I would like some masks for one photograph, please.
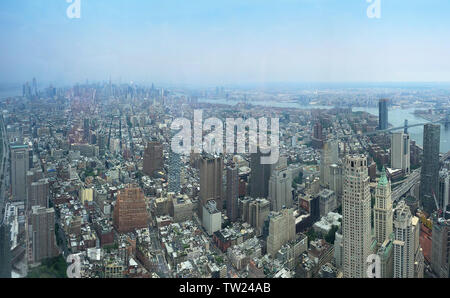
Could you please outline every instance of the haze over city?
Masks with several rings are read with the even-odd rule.
[[[8,0],[0,3],[1,66],[0,79],[3,83],[21,83],[30,77],[39,75],[40,81],[59,85],[78,82],[107,80],[111,77],[114,82],[141,82],[180,85],[184,84],[209,85],[286,82],[450,82],[450,61],[446,58],[450,49],[450,41],[447,37],[450,26],[448,15],[450,3],[444,0],[420,1],[416,0],[381,1],[381,19],[369,19],[366,14],[368,3],[362,0],[343,1],[323,0],[316,1],[306,0],[257,1],[251,0],[209,1],[196,0],[192,1],[126,1],[113,0],[81,1],[81,19],[69,19],[66,14],[67,1],[29,0],[16,1]]]

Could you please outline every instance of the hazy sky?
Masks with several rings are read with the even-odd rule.
[[[66,14],[67,0],[0,0],[0,83],[21,83],[35,76],[41,82],[65,83],[106,80],[111,76],[113,80],[175,84],[214,84],[280,82],[325,82],[450,81],[450,0],[381,0],[381,19],[368,19],[366,11],[369,4],[364,0],[157,0],[81,0],[81,19],[69,19]]]

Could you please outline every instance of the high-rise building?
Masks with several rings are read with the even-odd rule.
[[[340,165],[336,164],[333,164],[329,166],[329,189],[335,192],[336,196],[341,199],[343,192],[343,169]]]
[[[29,153],[27,145],[11,145],[11,181],[13,201],[26,201],[27,197],[26,177],[29,166]]]
[[[449,199],[450,189],[450,172],[446,169],[444,169],[439,172],[439,188],[437,196],[438,204],[440,209],[445,210],[446,210],[450,203],[450,197]]]
[[[239,183],[238,166],[228,166],[226,172],[227,180],[226,193],[226,197],[227,215],[232,222],[236,221],[238,217],[238,201],[239,187]]]
[[[11,250],[10,233],[10,229],[8,225],[0,223],[0,279],[3,278],[11,278]],[[1,218],[0,221],[1,223]]]
[[[240,219],[248,223],[256,229],[258,235],[261,235],[262,233],[265,220],[268,218],[270,211],[270,203],[267,199],[261,198],[256,199],[252,198],[244,198],[239,200]]]
[[[379,130],[383,130],[388,129],[389,125],[388,120],[388,106],[389,100],[387,99],[380,99],[379,102]]]
[[[391,136],[391,167],[394,169],[401,169],[406,174],[410,174],[410,139],[408,134],[404,134],[404,132],[394,132]]]
[[[53,208],[47,208],[39,206],[33,206],[31,216],[31,233],[29,233],[29,243],[31,250],[31,256],[29,256],[29,260],[33,263],[38,263],[45,259],[52,258],[58,255],[59,253],[56,243],[55,234],[55,213]]]
[[[323,187],[329,187],[330,183],[330,176],[331,178],[330,171],[331,171],[330,166],[338,163],[339,159],[339,154],[338,145],[337,141],[333,140],[325,142],[325,143],[321,152],[320,173],[320,182]]]
[[[439,174],[440,131],[440,125],[430,124],[426,124],[424,128],[423,147],[423,158],[420,185],[420,203],[424,211],[431,215],[436,209],[436,204],[433,196],[438,196]]]
[[[269,190],[269,181],[271,173],[271,165],[261,163],[261,157],[265,155],[258,150],[258,153],[251,154],[250,161],[250,166],[251,170],[249,186],[250,186],[250,196],[254,198],[268,198]]]
[[[143,191],[138,187],[129,187],[119,191],[117,198],[116,204],[114,209],[113,222],[116,229],[121,233],[126,233],[134,231],[135,229],[139,229],[146,228],[148,224],[149,217],[145,200]]]
[[[377,253],[380,258],[381,279],[382,278],[393,278],[393,240],[391,239],[386,239],[379,247]],[[389,235],[393,237],[393,234]]]
[[[200,164],[200,202],[199,207],[201,216],[203,210],[202,206],[206,204],[210,200],[216,201],[216,204],[219,211],[223,210],[223,167],[224,169],[223,159],[220,157],[202,157]]]
[[[291,174],[289,170],[285,164],[278,164],[272,172],[272,174],[269,180],[269,194],[268,198],[271,203],[271,211],[279,211],[285,208],[291,208],[293,203],[292,194],[292,178]]]
[[[164,163],[163,152],[163,146],[161,143],[157,142],[148,142],[147,146],[144,153],[144,158],[143,171],[146,175],[153,176],[156,171],[164,169],[163,168]]]
[[[203,226],[208,234],[210,236],[221,229],[222,221],[222,215],[220,211],[218,209],[215,200],[210,200],[207,202],[202,207],[203,211],[202,212],[202,222]]]
[[[182,164],[180,155],[178,153],[171,151],[169,154],[168,175],[168,191],[173,193],[178,194],[181,192],[181,170]]]
[[[90,137],[90,120],[89,118],[85,118],[83,122],[83,137],[84,141],[89,143]]]
[[[384,167],[382,171],[381,177],[375,190],[374,222],[375,232],[376,241],[378,246],[381,246],[385,241],[392,234],[393,230],[393,209],[391,195],[391,185],[389,180],[387,179]]]
[[[49,184],[48,179],[42,179],[36,182],[32,182],[29,188],[28,199],[28,211],[29,209],[30,211],[33,206],[39,206],[47,208],[49,207]]]
[[[345,278],[363,278],[367,276],[367,259],[371,252],[371,245],[372,241],[371,234],[371,200],[367,162],[367,157],[363,155],[353,155],[345,157],[344,166],[344,183],[343,206],[343,221],[342,225],[344,249],[344,255],[343,266]]]
[[[394,243],[393,241],[394,249],[394,278],[414,278],[415,268],[415,258],[416,234],[418,226],[412,223],[418,221],[417,217],[412,217],[410,209],[406,204],[405,201],[401,201],[394,212]]]
[[[296,234],[295,231],[295,218],[293,213],[293,209],[284,209],[279,212],[274,212],[269,215],[269,233],[267,239],[267,253],[274,257],[282,246],[288,242],[294,240]]]
[[[443,219],[436,211],[433,215],[432,243],[431,262],[431,267],[433,271],[438,277],[443,278],[449,278],[450,263],[450,220]]]

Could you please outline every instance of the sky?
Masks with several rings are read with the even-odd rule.
[[[88,81],[98,81],[129,82],[167,84],[216,85],[283,82],[450,82],[450,0],[380,0],[381,19],[367,17],[368,0],[110,0],[80,0],[81,19],[69,19],[66,12],[70,4],[63,0],[0,0],[0,84],[22,83],[36,77],[40,83],[68,84]]]

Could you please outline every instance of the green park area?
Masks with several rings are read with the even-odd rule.
[[[67,264],[62,255],[57,257],[44,260],[40,266],[33,269],[28,273],[27,278],[68,278],[66,273],[67,269]]]

